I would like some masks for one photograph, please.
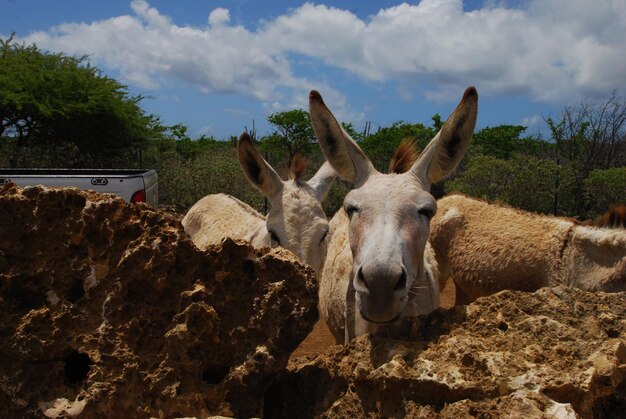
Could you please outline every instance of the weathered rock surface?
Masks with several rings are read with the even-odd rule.
[[[140,205],[128,205],[118,198],[75,190],[57,190],[37,187],[21,189],[11,185],[0,187],[0,417],[162,417],[222,415],[253,416],[261,414],[265,388],[278,372],[284,370],[290,354],[306,336],[318,318],[314,271],[298,263],[292,254],[280,250],[267,253],[230,241],[202,253],[185,236],[177,217]]]
[[[315,324],[317,299],[314,274],[287,251],[257,251],[246,245],[228,241],[205,252],[198,251],[184,234],[177,216],[142,205],[129,205],[116,197],[78,191],[37,188],[19,189],[12,185],[0,187],[0,417],[205,417],[211,415],[285,417],[428,417],[435,418],[504,417],[613,418],[626,417],[626,293],[592,293],[562,287],[542,289],[535,293],[508,291],[479,299],[467,307],[440,311],[405,322],[405,330],[394,336],[362,336],[346,347],[333,346],[319,355],[286,360]]]
[[[617,418],[626,416],[626,294],[590,293],[576,289],[559,287],[542,289],[534,293],[506,291],[480,299],[465,308],[437,311],[428,316],[407,322],[404,334],[417,342],[378,336],[361,336],[346,347],[335,346],[319,356],[293,359],[287,370],[268,390],[265,409],[267,417],[429,417],[433,418],[502,417],[526,418],[547,417],[571,418],[578,417]]]

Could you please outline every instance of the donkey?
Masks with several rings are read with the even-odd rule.
[[[430,220],[437,210],[436,201],[429,192],[430,186],[452,172],[464,155],[473,132],[477,115],[478,95],[474,86],[466,90],[460,103],[438,133],[431,141],[406,173],[383,174],[378,171],[357,144],[342,128],[325,104],[317,90],[310,93],[310,114],[315,133],[324,155],[340,177],[354,183],[354,189],[346,195],[343,206],[331,220],[331,236],[326,264],[321,277],[319,290],[320,312],[338,343],[348,342],[355,336],[394,326],[400,318],[428,313],[439,307],[439,290],[436,261],[428,241]]]
[[[248,205],[233,197],[223,194],[208,195],[193,205],[182,220],[183,227],[196,246],[204,251],[209,245],[220,243],[224,237],[243,240],[258,248],[281,246],[289,250],[320,274],[326,254],[329,225],[321,204],[328,192],[337,174],[326,161],[309,181],[300,180],[306,166],[292,164],[290,179],[283,181],[272,167],[262,157],[256,149],[249,134],[244,132],[239,138],[237,150],[239,160],[247,179],[269,200],[270,210],[265,218]]]
[[[456,305],[469,304],[477,298],[506,289],[533,291],[546,286],[564,285],[576,287],[589,291],[602,291],[611,292],[626,291],[626,232],[621,229],[595,228],[581,225],[568,219],[536,214],[497,204],[493,204],[462,195],[455,194],[442,198],[437,202],[438,212],[431,222],[430,241],[434,248],[439,269],[441,288],[451,276],[456,288]]]

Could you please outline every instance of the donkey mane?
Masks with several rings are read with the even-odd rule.
[[[598,227],[620,229],[626,229],[626,205],[615,205],[611,204],[606,212],[595,220],[594,225]]]
[[[402,140],[393,155],[389,165],[388,173],[392,173],[401,174],[407,172],[417,160],[419,154],[417,148],[417,143],[416,139],[407,137]]]
[[[299,153],[298,153],[293,156],[289,169],[289,179],[297,181],[301,179],[304,176],[309,165],[309,161],[305,157]]]

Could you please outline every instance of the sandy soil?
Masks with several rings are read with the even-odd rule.
[[[309,355],[319,354],[335,343],[332,335],[324,321],[320,320],[314,327],[310,334],[307,337],[294,352],[290,358],[294,358]],[[449,280],[445,287],[441,293],[441,308],[450,308],[454,306],[455,296],[455,290],[453,281]]]

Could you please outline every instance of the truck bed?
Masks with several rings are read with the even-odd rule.
[[[158,207],[158,179],[156,171],[152,169],[39,169],[35,168],[15,169],[8,169],[0,168],[0,185],[5,183],[12,182],[21,187],[39,185],[54,187],[75,187],[85,190],[94,190],[98,192],[115,194],[130,202],[145,202],[155,207]]]

